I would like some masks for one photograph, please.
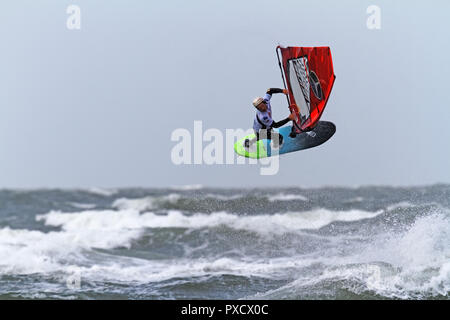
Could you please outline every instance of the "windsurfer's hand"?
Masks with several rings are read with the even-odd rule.
[[[288,118],[291,120],[294,120],[295,118],[295,114],[293,113],[291,113]]]
[[[287,95],[288,94],[288,90],[284,89],[283,88],[283,93]]]

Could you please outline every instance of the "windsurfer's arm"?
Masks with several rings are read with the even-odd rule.
[[[275,93],[283,93],[287,94],[287,90],[286,89],[274,88],[270,88],[265,92],[270,95],[271,95]]]
[[[271,127],[276,128],[278,128],[282,126],[288,122],[295,119],[295,117],[293,113],[291,113],[287,118],[282,120],[278,122],[273,121],[271,125]]]
[[[263,99],[267,101],[270,101],[271,98],[273,93],[282,93],[287,94],[288,92],[287,90],[278,88],[269,88],[266,92],[266,93]]]
[[[273,122],[271,126],[271,127],[276,128],[278,128],[284,125],[291,120],[289,117],[286,118],[282,120],[277,122],[275,121],[273,121]]]

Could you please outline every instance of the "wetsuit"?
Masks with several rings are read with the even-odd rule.
[[[253,125],[253,129],[257,138],[250,139],[248,145],[250,145],[258,140],[262,138],[267,139],[272,139],[272,128],[278,128],[290,121],[289,117],[278,122],[274,121],[272,118],[272,112],[270,102],[273,93],[283,93],[282,89],[275,88],[271,88],[267,90],[267,91],[263,99],[267,106],[267,110],[264,112],[257,110],[254,121]],[[279,142],[281,145],[283,138],[281,135],[277,134],[279,138]]]

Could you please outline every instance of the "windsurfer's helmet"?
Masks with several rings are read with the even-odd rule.
[[[264,99],[260,97],[258,97],[254,99],[253,102],[253,106],[256,107],[264,101]]]

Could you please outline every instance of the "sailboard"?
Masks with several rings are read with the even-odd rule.
[[[246,149],[243,145],[245,139],[251,139],[256,136],[252,133],[236,142],[234,148],[237,154],[245,157],[256,158],[262,158],[285,153],[292,152],[314,147],[324,143],[334,135],[336,128],[333,123],[320,120],[329,99],[336,77],[334,73],[331,51],[329,47],[284,47],[278,46],[276,50],[284,86],[288,90],[287,101],[290,110],[295,116],[291,126],[273,130],[283,136],[283,144],[274,151],[270,140],[262,139],[254,143],[253,149]]]

